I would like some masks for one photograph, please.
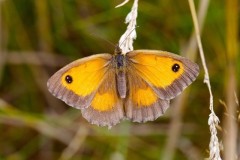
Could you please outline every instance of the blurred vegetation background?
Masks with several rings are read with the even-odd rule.
[[[102,159],[118,160],[129,159],[165,159],[190,160],[207,158],[209,154],[209,147],[210,133],[208,123],[209,111],[209,91],[203,82],[204,74],[202,67],[198,79],[179,96],[171,101],[171,105],[166,114],[155,121],[141,124],[124,121],[110,130],[89,124],[81,115],[81,111],[70,107],[51,95],[46,88],[46,82],[51,75],[66,64],[76,59],[99,53],[113,53],[114,48],[100,38],[116,43],[127,27],[124,20],[132,5],[132,1],[120,8],[114,7],[123,1],[117,0],[106,0],[102,1],[86,0],[0,0],[0,159],[16,160],[33,159],[45,160],[58,159],[64,160],[69,159],[97,160]],[[210,76],[214,98],[214,104],[215,110],[221,122],[218,128],[219,141],[232,137],[236,138],[229,144],[238,151],[234,155],[239,158],[240,154],[240,142],[238,130],[239,124],[239,108],[238,99],[239,91],[236,85],[240,78],[239,38],[239,5],[236,0],[220,0],[210,1],[208,5],[206,0],[199,1],[195,0],[196,5],[201,14],[199,18],[202,25],[202,41]],[[195,60],[201,67],[201,62],[198,52],[188,1],[162,0],[139,0],[137,38],[134,44],[134,49],[153,49],[164,50],[185,56]]]

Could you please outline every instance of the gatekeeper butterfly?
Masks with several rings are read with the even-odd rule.
[[[183,57],[165,51],[151,50],[134,50],[124,54],[122,53],[120,48],[118,46],[113,54],[103,53],[79,59],[67,65],[55,73],[48,81],[47,85],[49,90],[53,95],[62,100],[67,104],[81,110],[84,118],[91,123],[101,126],[106,126],[110,127],[117,124],[123,119],[128,119],[134,122],[140,122],[153,121],[163,114],[169,106],[169,101],[179,94],[189,85],[195,80],[199,73],[199,68],[197,64]]]

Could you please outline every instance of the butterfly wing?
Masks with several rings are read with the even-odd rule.
[[[167,52],[163,51],[145,50],[137,50],[129,52],[127,55],[128,59],[128,67],[135,71],[137,75],[141,77],[154,91],[158,96],[161,99],[169,100],[175,97],[179,94],[189,85],[194,81],[199,73],[199,68],[197,64],[183,57]]]
[[[169,100],[164,100],[159,98],[157,94],[154,91],[140,76],[135,73],[135,69],[130,67],[129,66],[127,71],[128,87],[128,95],[125,104],[126,117],[134,122],[141,122],[152,121],[156,119],[163,114],[169,106]]]
[[[122,98],[121,100],[117,92],[116,77],[115,69],[110,69],[108,72],[104,81],[99,88],[94,96],[90,106],[88,108],[82,109],[82,113],[83,117],[87,119],[90,123],[95,124],[99,126],[106,126],[110,127],[120,122],[120,120],[124,118],[124,114]]]
[[[62,100],[67,104],[73,107],[80,109],[85,108],[89,106],[96,92],[106,76],[112,56],[113,55],[107,54],[101,54],[97,55],[91,56],[77,60],[67,65],[54,74],[48,81],[47,85],[49,90],[53,95]]]

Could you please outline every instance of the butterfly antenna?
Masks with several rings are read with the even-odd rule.
[[[116,47],[115,46],[113,43],[106,39],[100,36],[93,33],[89,35],[91,35],[91,36],[102,40],[106,42],[112,46]]]

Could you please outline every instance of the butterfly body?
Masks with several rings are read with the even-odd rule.
[[[137,50],[122,54],[120,50],[117,49],[114,55],[105,53],[87,57],[75,61],[62,68],[51,77],[48,82],[49,91],[58,98],[62,100],[69,105],[82,110],[83,117],[84,117],[90,122],[102,126],[111,126],[119,123],[122,119],[126,118],[136,122],[144,122],[154,120],[164,113],[169,106],[169,101],[180,93],[195,80],[199,72],[199,68],[198,65],[185,58],[168,52],[152,50]]]
[[[122,54],[118,54],[114,56],[115,62],[114,63],[116,64],[116,68],[121,70],[122,69],[125,67],[126,67],[126,63],[125,56]]]

